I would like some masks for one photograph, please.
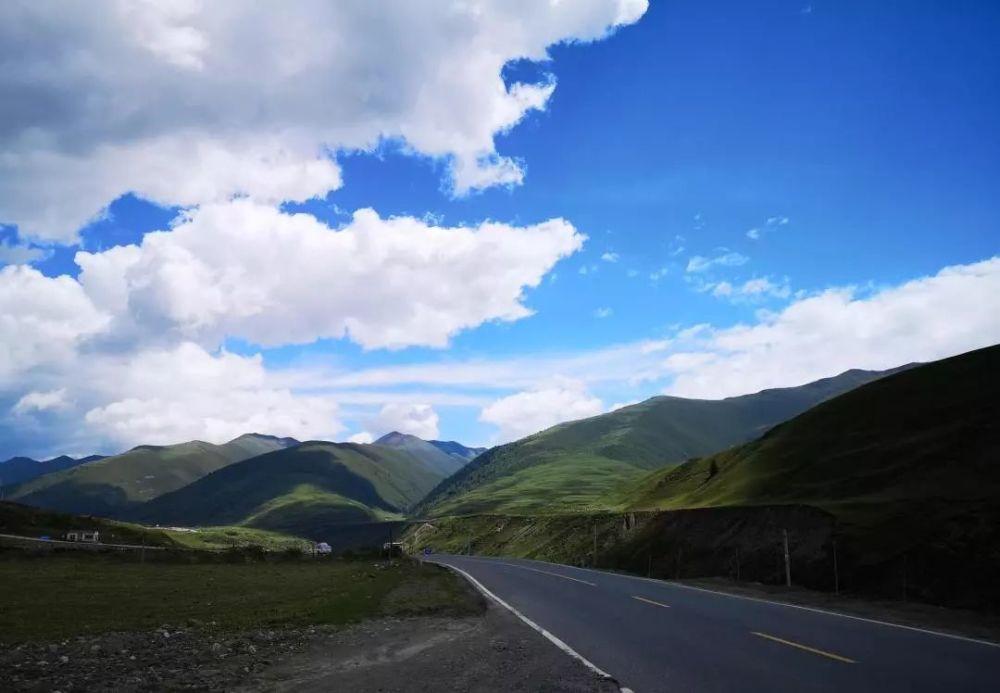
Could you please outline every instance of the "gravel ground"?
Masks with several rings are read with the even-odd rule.
[[[602,680],[504,609],[491,605],[482,616],[462,618],[383,619],[369,622],[319,638],[306,650],[263,672],[251,683],[239,688],[246,693],[260,693],[264,691],[302,691],[307,692],[350,691],[354,693],[441,692],[492,693],[498,691],[549,693],[611,693],[619,690],[615,683]]]
[[[255,676],[279,659],[303,650],[323,634],[314,628],[265,630],[213,636],[201,623],[183,627],[165,625],[152,632],[108,634],[80,637],[49,643],[31,642],[0,648],[0,691],[48,691],[73,692],[193,690],[227,690]]]
[[[378,619],[344,629],[318,628],[267,630],[213,636],[210,624],[192,624],[182,627],[165,625],[153,632],[104,634],[46,643],[24,643],[0,649],[0,691],[119,692],[196,690],[205,691],[330,691],[373,692],[433,691],[575,693],[607,693],[619,688],[601,680],[506,611],[491,605],[482,615],[459,618],[424,617]]]

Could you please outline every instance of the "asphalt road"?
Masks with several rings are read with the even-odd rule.
[[[1000,646],[770,602],[727,595],[671,583],[527,560],[434,555],[430,560],[462,569],[493,593],[636,693],[692,691],[837,691],[890,693],[1000,691]]]

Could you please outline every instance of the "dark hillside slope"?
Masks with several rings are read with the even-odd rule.
[[[640,476],[643,472],[674,464],[753,439],[771,427],[828,398],[884,376],[887,372],[853,370],[798,387],[766,390],[758,393],[719,400],[699,400],[659,396],[606,414],[559,425],[513,443],[490,449],[437,487],[417,510],[432,515],[511,512],[584,511],[607,507],[607,494],[625,481]]]
[[[221,445],[195,441],[168,446],[141,445],[122,454],[40,477],[19,486],[9,495],[10,499],[29,505],[75,514],[118,517],[127,509],[184,486],[216,470],[266,450],[280,449],[285,446],[281,440],[250,434]]]
[[[890,502],[932,498],[953,500],[1000,499],[1000,345],[910,369],[866,385],[821,404],[746,445],[649,475],[627,492],[624,505],[635,508],[684,508],[730,505],[802,503],[824,506],[847,503]]]
[[[486,448],[478,447],[471,448],[454,441],[445,441],[429,440],[428,443],[448,454],[465,461],[470,461],[487,450]]]
[[[379,438],[373,444],[402,451],[418,459],[428,467],[438,473],[442,478],[450,476],[459,470],[467,463],[468,459],[445,452],[434,444],[412,435],[396,432],[392,432]]]
[[[374,522],[395,518],[425,495],[443,476],[407,453],[383,446],[312,441],[256,457],[225,467],[183,488],[162,496],[131,511],[128,518],[142,522],[184,526],[241,525],[283,532],[300,536],[313,536],[317,527]]]
[[[63,455],[58,457],[43,461],[39,461],[26,457],[15,457],[0,463],[0,485],[8,488],[14,485],[24,483],[38,477],[72,468],[79,465],[100,460],[103,456],[95,455],[79,458]]]

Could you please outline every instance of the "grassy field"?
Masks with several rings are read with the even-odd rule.
[[[222,631],[316,624],[342,624],[384,615],[469,614],[482,610],[482,600],[457,577],[439,567],[419,565],[408,560],[394,561],[390,568],[372,561],[312,560],[271,563],[178,565],[126,563],[99,557],[0,560],[0,591],[5,605],[0,610],[0,642],[53,639],[115,631],[134,631],[189,623]]]

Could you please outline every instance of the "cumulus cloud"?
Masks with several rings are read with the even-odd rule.
[[[685,271],[692,273],[697,273],[704,272],[715,267],[727,267],[742,266],[748,262],[750,258],[735,252],[727,252],[711,258],[700,256],[694,256],[690,258]]]
[[[246,356],[218,350],[228,337],[265,345],[311,342],[321,338],[348,338],[367,348],[445,345],[454,333],[494,320],[509,321],[531,315],[523,297],[562,256],[578,249],[584,238],[561,219],[525,228],[487,222],[476,227],[436,227],[412,218],[383,219],[370,210],[361,210],[341,229],[334,230],[306,214],[288,214],[246,199],[203,206],[183,216],[171,230],[148,234],[139,245],[76,254],[80,276],[47,277],[28,265],[0,268],[0,398],[21,415],[38,413],[46,402],[41,394],[61,390],[73,405],[59,408],[65,431],[71,429],[76,449],[168,442],[198,438],[217,443],[253,430],[303,438],[330,437],[342,430],[336,399],[331,393],[305,394],[289,385],[286,374],[266,369],[260,356]],[[413,412],[411,430],[436,434],[436,413]],[[385,402],[399,398],[393,393],[349,393],[348,399]]]
[[[521,392],[499,399],[481,410],[480,421],[496,425],[499,429],[499,441],[504,442],[518,439],[560,423],[596,415],[604,410],[601,400],[591,395],[582,381],[573,379],[557,378],[532,390]]]
[[[68,1],[0,3],[0,96],[6,105],[0,129],[0,221],[18,225],[21,236],[72,243],[78,229],[126,191],[165,205],[194,206],[244,195],[265,203],[314,198],[342,185],[337,151],[370,150],[386,140],[399,140],[407,151],[448,161],[450,184],[458,194],[493,185],[519,183],[525,174],[521,163],[496,151],[495,137],[515,126],[529,111],[544,109],[556,85],[552,75],[536,83],[505,84],[501,69],[512,60],[546,61],[548,47],[561,42],[598,40],[619,26],[636,22],[646,10],[647,0],[583,0],[571,3],[511,2],[496,0],[430,4],[306,0],[289,5],[263,4],[250,7],[236,0],[119,2],[111,0],[78,3]]]
[[[366,431],[361,431],[350,436],[346,441],[350,443],[363,444],[369,444],[373,442],[374,438],[372,434]]]
[[[996,309],[996,297],[1000,295],[1000,257],[977,263],[948,267],[933,275],[868,293],[855,287],[834,288],[797,300],[780,312],[762,314],[758,323],[722,329],[704,328],[691,338],[691,345],[669,357],[663,365],[675,379],[666,391],[679,396],[715,398],[752,392],[767,388],[797,385],[854,368],[885,369],[916,361],[934,360],[1000,342],[1000,313]]]
[[[334,230],[307,214],[286,214],[246,199],[201,207],[168,232],[149,233],[140,246],[119,247],[103,253],[77,253],[76,260],[83,270],[79,282],[97,307],[115,317],[114,332],[117,338],[171,336],[213,346],[226,337],[237,337],[265,346],[347,337],[367,348],[397,348],[415,345],[443,347],[456,332],[493,320],[512,321],[532,314],[523,302],[525,288],[536,286],[557,260],[580,249],[583,239],[566,221],[554,220],[525,229],[489,222],[474,228],[430,226],[414,218],[382,219],[372,210],[359,210],[345,228]]]
[[[439,421],[438,415],[431,405],[419,403],[403,403],[395,402],[384,405],[372,425],[381,435],[393,431],[412,435],[427,440],[437,439],[439,435],[438,425]]]
[[[601,260],[606,262],[613,263],[617,263],[620,258],[619,254],[614,252],[606,252],[601,255]]]
[[[84,339],[105,329],[110,322],[110,316],[95,307],[78,282],[66,276],[49,278],[32,268],[21,264],[0,268],[0,389],[15,376],[21,376],[37,367],[64,364],[74,360],[78,346]]]
[[[613,309],[609,307],[598,307],[594,312],[594,317],[601,319],[607,318],[613,315]]]
[[[42,392],[31,392],[20,398],[12,409],[13,413],[18,414],[23,414],[36,411],[42,411],[58,409],[66,406],[66,391],[64,387],[60,389]]]
[[[95,404],[84,413],[84,421],[95,435],[127,447],[138,443],[167,444],[190,439],[223,442],[250,431],[265,431],[271,434],[299,438],[332,437],[342,429],[336,404],[330,397],[299,395],[272,385],[259,355],[247,357],[225,352],[212,355],[194,343],[182,343],[174,347],[149,350],[122,357],[104,356],[91,363],[81,362],[89,381],[84,396]]]

